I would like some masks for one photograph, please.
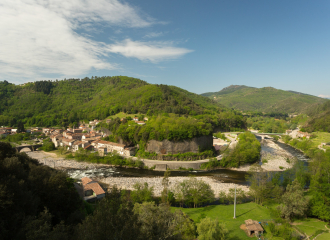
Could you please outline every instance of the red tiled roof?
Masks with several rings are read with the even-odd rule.
[[[86,184],[84,187],[84,190],[93,190],[93,191],[96,195],[105,194],[105,192],[102,188],[97,182],[93,182],[93,183]]]
[[[90,182],[94,181],[93,180],[87,177],[85,177],[81,179],[83,186],[89,183]]]

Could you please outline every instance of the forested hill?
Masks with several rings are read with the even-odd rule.
[[[325,99],[310,95],[292,91],[286,91],[277,89],[270,87],[259,88],[249,87],[242,85],[232,85],[225,88],[218,92],[212,92],[201,94],[202,95],[210,98],[222,104],[227,107],[232,108],[243,111],[257,111],[269,113],[275,112],[276,113],[300,113],[305,112],[309,109],[311,105],[317,105],[326,101]]]
[[[215,101],[210,99],[173,86],[148,84],[148,83],[139,79],[122,76],[114,77],[96,77],[80,79],[73,79],[58,81],[39,81],[19,86],[4,81],[0,81],[0,125],[15,126],[19,120],[24,122],[27,126],[63,126],[81,120],[102,119],[122,111],[127,113],[153,115],[161,113],[171,113],[194,116],[204,114],[212,114],[227,110],[226,108]]]
[[[309,116],[309,119],[304,127],[307,131],[312,132],[318,131],[325,132],[330,132],[330,100],[328,100],[324,103],[309,109],[306,114]]]

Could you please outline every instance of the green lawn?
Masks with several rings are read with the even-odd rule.
[[[259,221],[267,221],[272,219],[269,208],[252,203],[246,203],[244,204],[238,204],[236,210],[236,219],[233,219],[233,205],[216,205],[199,208],[179,208],[195,221],[203,214],[211,218],[217,218],[225,223],[227,228],[229,231],[229,240],[235,240],[254,239],[247,236],[244,231],[240,229],[240,225],[244,224],[244,220],[251,219]],[[324,226],[328,223],[312,218],[306,218],[308,219],[294,221],[295,228],[300,232],[309,236],[313,235],[318,230],[329,230]],[[327,232],[322,234],[317,237],[317,240],[322,239],[320,240],[330,239],[330,233]],[[283,238],[277,237],[273,237],[265,232],[265,237],[269,240],[283,240]],[[172,210],[177,209],[173,207]],[[267,231],[267,226],[265,230]]]
[[[324,132],[313,132],[313,134],[317,135],[317,137],[313,139],[311,139],[313,143],[313,147],[316,147],[322,143],[326,143],[330,142],[330,133]]]
[[[240,225],[244,224],[244,220],[251,219],[259,221],[264,220],[270,220],[271,218],[268,208],[258,205],[254,203],[246,203],[244,204],[238,204],[236,210],[236,219],[233,219],[233,205],[216,205],[200,208],[179,208],[184,212],[190,216],[195,222],[201,214],[205,214],[207,216],[211,218],[217,218],[221,221],[225,222],[226,226],[229,231],[229,239],[233,240],[237,240],[252,239],[246,235],[244,231],[240,229]],[[274,238],[267,238],[270,239],[276,239]]]
[[[324,226],[328,223],[326,223],[317,219],[308,218],[304,220],[299,220],[294,222],[294,224],[299,224],[295,226],[299,231],[304,233],[309,236],[313,235],[317,230],[323,230],[328,231],[328,229]],[[328,234],[327,232],[326,235]],[[319,239],[318,237],[317,239]],[[329,237],[328,239],[330,239]]]
[[[315,239],[320,240],[329,240],[330,238],[330,233],[324,233],[320,235]]]

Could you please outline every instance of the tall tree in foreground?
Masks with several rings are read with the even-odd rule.
[[[288,185],[286,191],[282,197],[282,204],[277,208],[280,210],[282,217],[286,218],[287,220],[291,220],[295,217],[303,217],[305,214],[308,208],[308,202],[304,195],[301,185],[297,179],[296,179],[291,183],[293,184]]]
[[[220,222],[216,219],[212,219],[208,217],[202,219],[200,223],[197,225],[198,239],[201,240],[225,240],[228,233],[228,231],[223,223],[218,223]]]
[[[195,235],[196,235],[195,226],[192,220],[185,214],[181,210],[177,210],[173,213],[170,209],[168,205],[164,204],[160,204],[158,207],[154,202],[145,202],[141,204],[136,203],[134,207],[134,213],[138,215],[138,218],[142,225],[141,228],[141,235],[143,235],[144,239],[152,240],[179,239],[194,239]]]
[[[141,236],[140,225],[138,220],[138,216],[133,212],[133,205],[126,196],[122,196],[119,190],[115,186],[111,192],[103,199],[102,199],[92,215],[87,217],[77,228],[76,235],[77,233],[77,239],[86,240],[125,240],[146,239]]]
[[[311,213],[315,216],[326,221],[330,221],[330,153],[329,151],[325,153],[321,152],[316,153],[313,160],[310,164],[311,174],[311,185],[310,187],[312,195],[311,204]]]

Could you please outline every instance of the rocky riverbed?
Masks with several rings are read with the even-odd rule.
[[[287,169],[292,167],[292,166],[295,161],[295,157],[290,153],[272,141],[272,140],[265,139],[261,141],[262,146],[261,155],[261,168],[266,171],[283,171]],[[251,165],[247,164],[249,165],[244,165],[238,168],[231,168],[231,170],[242,171],[249,171]]]
[[[283,171],[289,168],[291,168],[295,160],[295,157],[290,153],[282,148],[272,141],[270,140],[264,140],[260,143],[263,144],[263,151],[261,151],[261,160],[262,164],[261,166],[264,170],[269,171]]]
[[[100,164],[95,164],[83,162],[79,162],[75,160],[67,159],[60,157],[59,157],[54,153],[49,153],[41,151],[35,151],[33,152],[26,152],[26,154],[32,158],[33,158],[39,161],[38,162],[53,168],[60,169],[93,169],[99,167],[109,166],[110,165]]]
[[[40,151],[36,151],[34,152],[26,152],[31,158],[37,159],[40,163],[44,164],[53,168],[64,170],[77,169],[83,170],[87,169],[89,171],[98,168],[98,169],[106,167],[111,171],[110,165],[100,164],[94,164],[82,162],[78,162],[74,160],[70,160],[59,157],[53,153],[48,153]],[[109,185],[111,188],[114,184],[119,188],[123,189],[132,190],[135,183],[142,183],[147,182],[149,186],[153,186],[155,195],[160,197],[160,194],[163,189],[161,182],[163,177],[120,177],[98,177],[94,179]],[[196,177],[199,179],[204,181],[210,185],[216,196],[217,196],[220,191],[228,192],[230,188],[235,188],[235,184],[239,188],[246,192],[249,190],[248,186],[231,183],[224,183],[211,177]],[[190,178],[188,177],[170,177],[170,189],[174,189],[176,184]]]
[[[134,184],[139,183],[143,184],[147,182],[149,187],[153,187],[155,196],[160,196],[163,189],[162,184],[162,177],[155,177],[151,178],[145,177],[140,178],[114,177],[109,177],[105,178],[101,178],[97,180],[109,185],[109,187],[116,185],[118,188],[130,190],[134,190]],[[223,183],[214,179],[210,177],[195,177],[199,180],[201,180],[209,184],[214,192],[217,198],[220,191],[228,193],[229,189],[237,187],[237,188],[241,188],[244,192],[248,192],[249,189],[248,186],[240,185],[232,183]],[[189,179],[189,177],[169,177],[170,184],[169,189],[174,192],[176,184],[185,180]]]

